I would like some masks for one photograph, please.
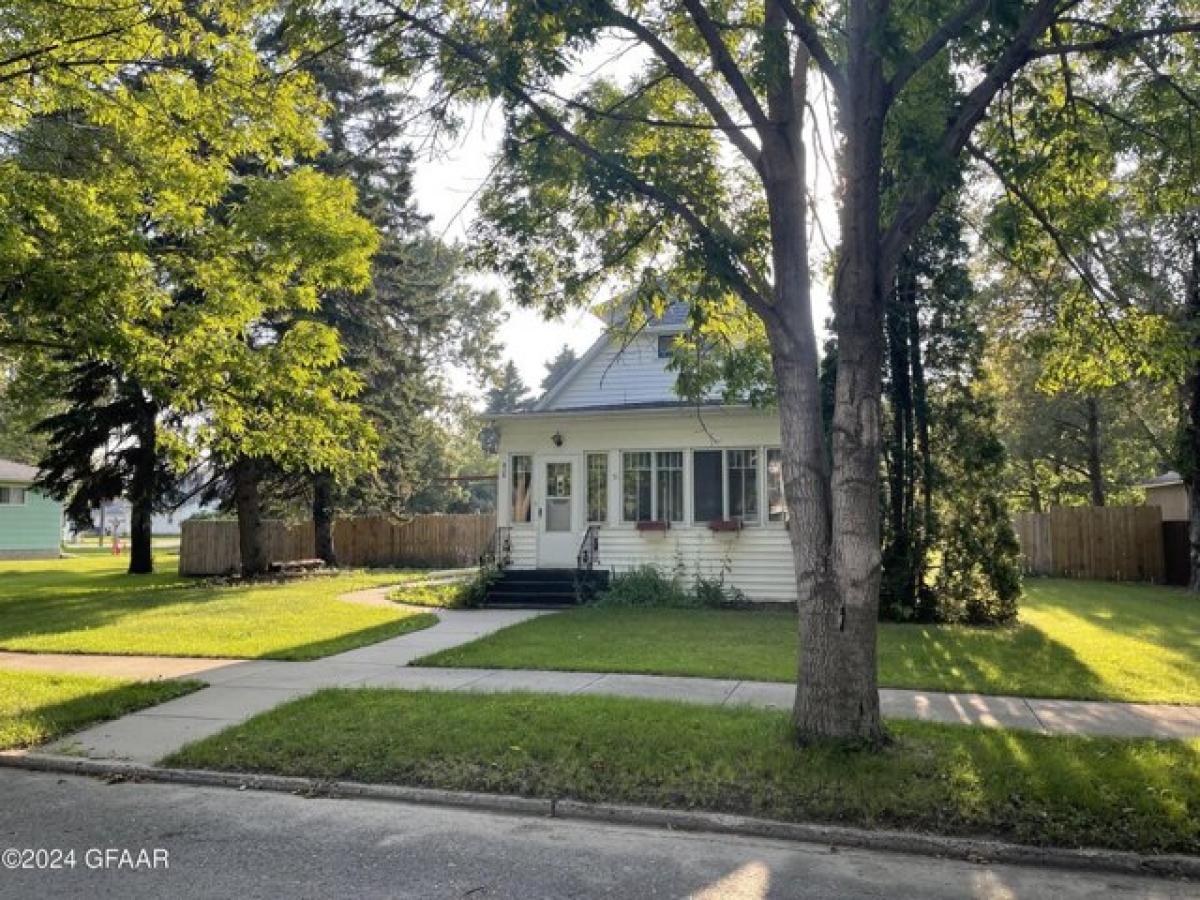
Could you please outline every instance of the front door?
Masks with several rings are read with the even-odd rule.
[[[548,457],[541,460],[542,501],[539,512],[538,566],[544,568],[573,568],[576,564],[579,540],[575,527],[577,512],[577,502],[575,462],[572,457]]]

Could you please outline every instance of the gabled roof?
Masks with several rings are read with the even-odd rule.
[[[554,385],[533,403],[531,411],[544,411],[565,389],[603,350],[608,344],[611,339],[611,335],[605,331]]]
[[[1134,486],[1145,488],[1159,487],[1182,484],[1182,477],[1178,472],[1172,471],[1168,471],[1160,475],[1139,482]]]
[[[699,402],[684,400],[646,401],[544,409],[537,407],[531,409],[512,412],[487,414],[487,418],[494,420],[524,419],[533,416],[547,417],[563,415],[572,416],[602,413],[621,412],[697,411],[702,410],[749,409],[754,407],[747,403],[727,403],[719,399],[712,399]]]
[[[686,326],[690,309],[689,304],[683,301],[671,301],[661,315],[649,316],[643,325],[647,331],[669,330],[680,330]],[[610,330],[619,332],[630,319],[632,302],[631,295],[625,295],[609,302],[600,304],[592,308],[593,314],[607,325]]]
[[[623,324],[629,320],[624,307],[612,306],[607,308],[607,313],[597,312],[603,318],[605,314],[612,315],[614,319],[604,319],[610,324],[608,328],[552,387],[534,402],[531,408],[533,412],[545,411],[613,340],[615,336],[621,335]],[[654,333],[682,331],[686,327],[689,311],[688,303],[674,302],[665,309],[662,315],[649,320],[644,327],[645,332]]]
[[[0,482],[32,483],[37,476],[38,468],[8,460],[0,459]]]

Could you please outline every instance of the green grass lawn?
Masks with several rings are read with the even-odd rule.
[[[434,608],[462,608],[462,585],[458,583],[450,584],[424,585],[411,587],[398,587],[389,594],[389,598],[397,603]]]
[[[879,640],[879,680],[883,686],[1031,696],[1179,703],[1200,703],[1200,599],[1174,588],[1044,579],[1028,580],[1017,627],[977,628],[963,626],[881,625]],[[528,621],[479,640],[417,661],[418,665],[611,671],[789,681],[796,675],[797,642],[794,613],[668,609],[586,608]]]
[[[602,697],[560,697],[526,694],[481,695],[360,689],[324,691],[278,708],[172,755],[167,765],[284,774],[732,812],[778,818],[997,836],[1029,843],[1096,846],[1154,851],[1200,851],[1200,741],[1166,742],[1054,737],[1006,731],[904,722],[889,723],[895,742],[877,755],[822,746],[796,750],[787,741],[787,716],[778,712]]]
[[[144,682],[76,675],[0,670],[0,749],[23,748],[43,743],[97,722],[114,718],[186,694],[202,686],[201,682],[172,680]]]
[[[396,583],[412,573],[381,570],[307,579],[288,583],[230,587],[183,578],[176,573],[176,557],[156,552],[159,573],[149,576],[126,576],[127,557],[88,555],[62,560],[0,561],[0,649],[17,651],[294,659],[313,659],[433,625],[437,617],[399,609],[340,602],[335,597],[350,590]]]

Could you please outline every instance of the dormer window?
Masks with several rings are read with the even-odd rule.
[[[676,343],[678,338],[677,334],[664,334],[657,337],[657,355],[659,359],[669,359],[672,355]]]

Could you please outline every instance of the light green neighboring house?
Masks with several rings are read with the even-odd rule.
[[[57,558],[60,554],[63,512],[61,503],[31,488],[37,473],[35,468],[0,458],[0,559]]]

